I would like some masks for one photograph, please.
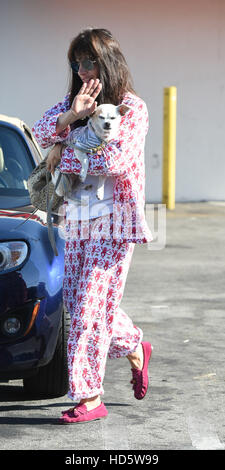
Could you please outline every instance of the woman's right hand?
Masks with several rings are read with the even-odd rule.
[[[96,99],[100,92],[102,88],[102,84],[100,83],[99,79],[94,80],[92,79],[87,83],[83,83],[83,84],[80,90],[73,100],[71,107],[72,112],[75,114],[77,119],[82,119],[92,114],[95,110],[97,106]]]
[[[87,116],[91,115],[95,110],[97,106],[96,99],[102,89],[102,85],[98,79],[94,80],[92,79],[87,83],[83,83],[82,87],[78,93],[75,97],[69,110],[59,115],[57,120],[56,127],[56,132],[58,135],[66,129],[66,128],[77,120],[83,119]]]

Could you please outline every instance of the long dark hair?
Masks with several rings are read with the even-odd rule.
[[[132,78],[125,58],[121,51],[119,43],[107,29],[100,29],[88,28],[82,32],[72,40],[68,52],[68,57],[70,68],[71,68],[71,62],[75,60],[75,58],[83,55],[87,56],[93,60],[96,60],[99,68],[99,78],[102,84],[102,89],[96,100],[99,105],[105,103],[110,103],[115,105],[119,105],[123,99],[124,95],[128,92],[136,94],[133,87]],[[71,78],[68,91],[70,94],[70,107],[74,98],[82,86],[82,81],[76,72],[75,74],[71,69]],[[75,127],[86,124],[86,121],[76,121]]]

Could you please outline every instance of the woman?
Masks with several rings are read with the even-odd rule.
[[[146,243],[152,240],[152,235],[146,223],[144,213],[145,193],[144,148],[145,136],[148,129],[148,113],[145,103],[135,94],[127,65],[118,43],[108,30],[90,28],[80,33],[71,43],[68,54],[72,77],[69,91],[64,100],[48,110],[34,126],[33,131],[40,145],[45,148],[55,144],[48,157],[47,166],[52,173],[58,164],[63,173],[80,175],[81,165],[71,147],[63,148],[63,141],[68,135],[71,129],[76,129],[77,137],[98,104],[109,103],[116,105],[123,103],[131,108],[122,118],[118,139],[110,142],[94,154],[88,154],[89,164],[87,178],[76,192],[76,204],[73,198],[65,200],[66,218],[65,264],[63,288],[64,302],[71,316],[71,322],[68,344],[69,397],[74,401],[79,401],[77,405],[63,413],[60,423],[72,423],[102,418],[109,413],[99,397],[104,393],[103,382],[107,357],[112,358],[127,357],[131,365],[134,396],[139,400],[145,396],[148,385],[148,364],[152,349],[151,344],[142,340],[143,333],[129,318],[119,306],[121,301],[135,243]],[[93,197],[98,178],[102,175],[106,176],[104,200],[96,202]],[[82,211],[77,199],[81,201],[84,194],[89,196],[88,217]]]

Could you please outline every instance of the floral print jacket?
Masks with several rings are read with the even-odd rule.
[[[144,209],[145,203],[145,174],[144,153],[145,137],[147,133],[149,124],[147,107],[144,101],[135,95],[127,93],[122,102],[131,108],[121,119],[120,131],[117,140],[110,141],[106,146],[95,154],[88,154],[89,163],[88,174],[93,175],[115,176],[115,180],[113,198],[113,214],[115,227],[114,232],[114,237],[119,240],[134,243],[146,243],[152,241],[153,237],[146,221]],[[34,124],[33,131],[34,135],[41,147],[46,148],[67,138],[70,132],[70,125],[61,133],[57,135],[56,130],[56,123],[59,115],[69,110],[69,95],[66,95],[65,99],[46,111],[43,117]],[[63,152],[60,167],[60,171],[64,173],[72,173],[79,174],[81,170],[81,164],[74,154],[74,149],[68,146]],[[84,127],[79,127],[75,130],[77,134],[83,131]]]

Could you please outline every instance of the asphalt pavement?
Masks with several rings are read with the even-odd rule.
[[[224,370],[225,356],[224,344],[225,282],[225,203],[213,202],[176,204],[175,211],[166,211],[166,244],[159,249],[149,249],[149,245],[136,245],[121,306],[144,333],[144,340],[152,342],[154,349],[149,369],[150,385],[146,398],[138,402],[133,396],[130,366],[127,359],[108,360],[104,384],[105,393],[103,400],[110,413],[106,419],[78,425],[62,426],[57,423],[62,410],[73,404],[66,396],[54,399],[37,400],[31,399],[24,393],[21,380],[0,384],[0,449],[11,450],[136,450],[225,450],[225,427],[224,416],[225,394]],[[147,220],[154,211],[157,226],[158,206],[147,205],[146,210]]]

